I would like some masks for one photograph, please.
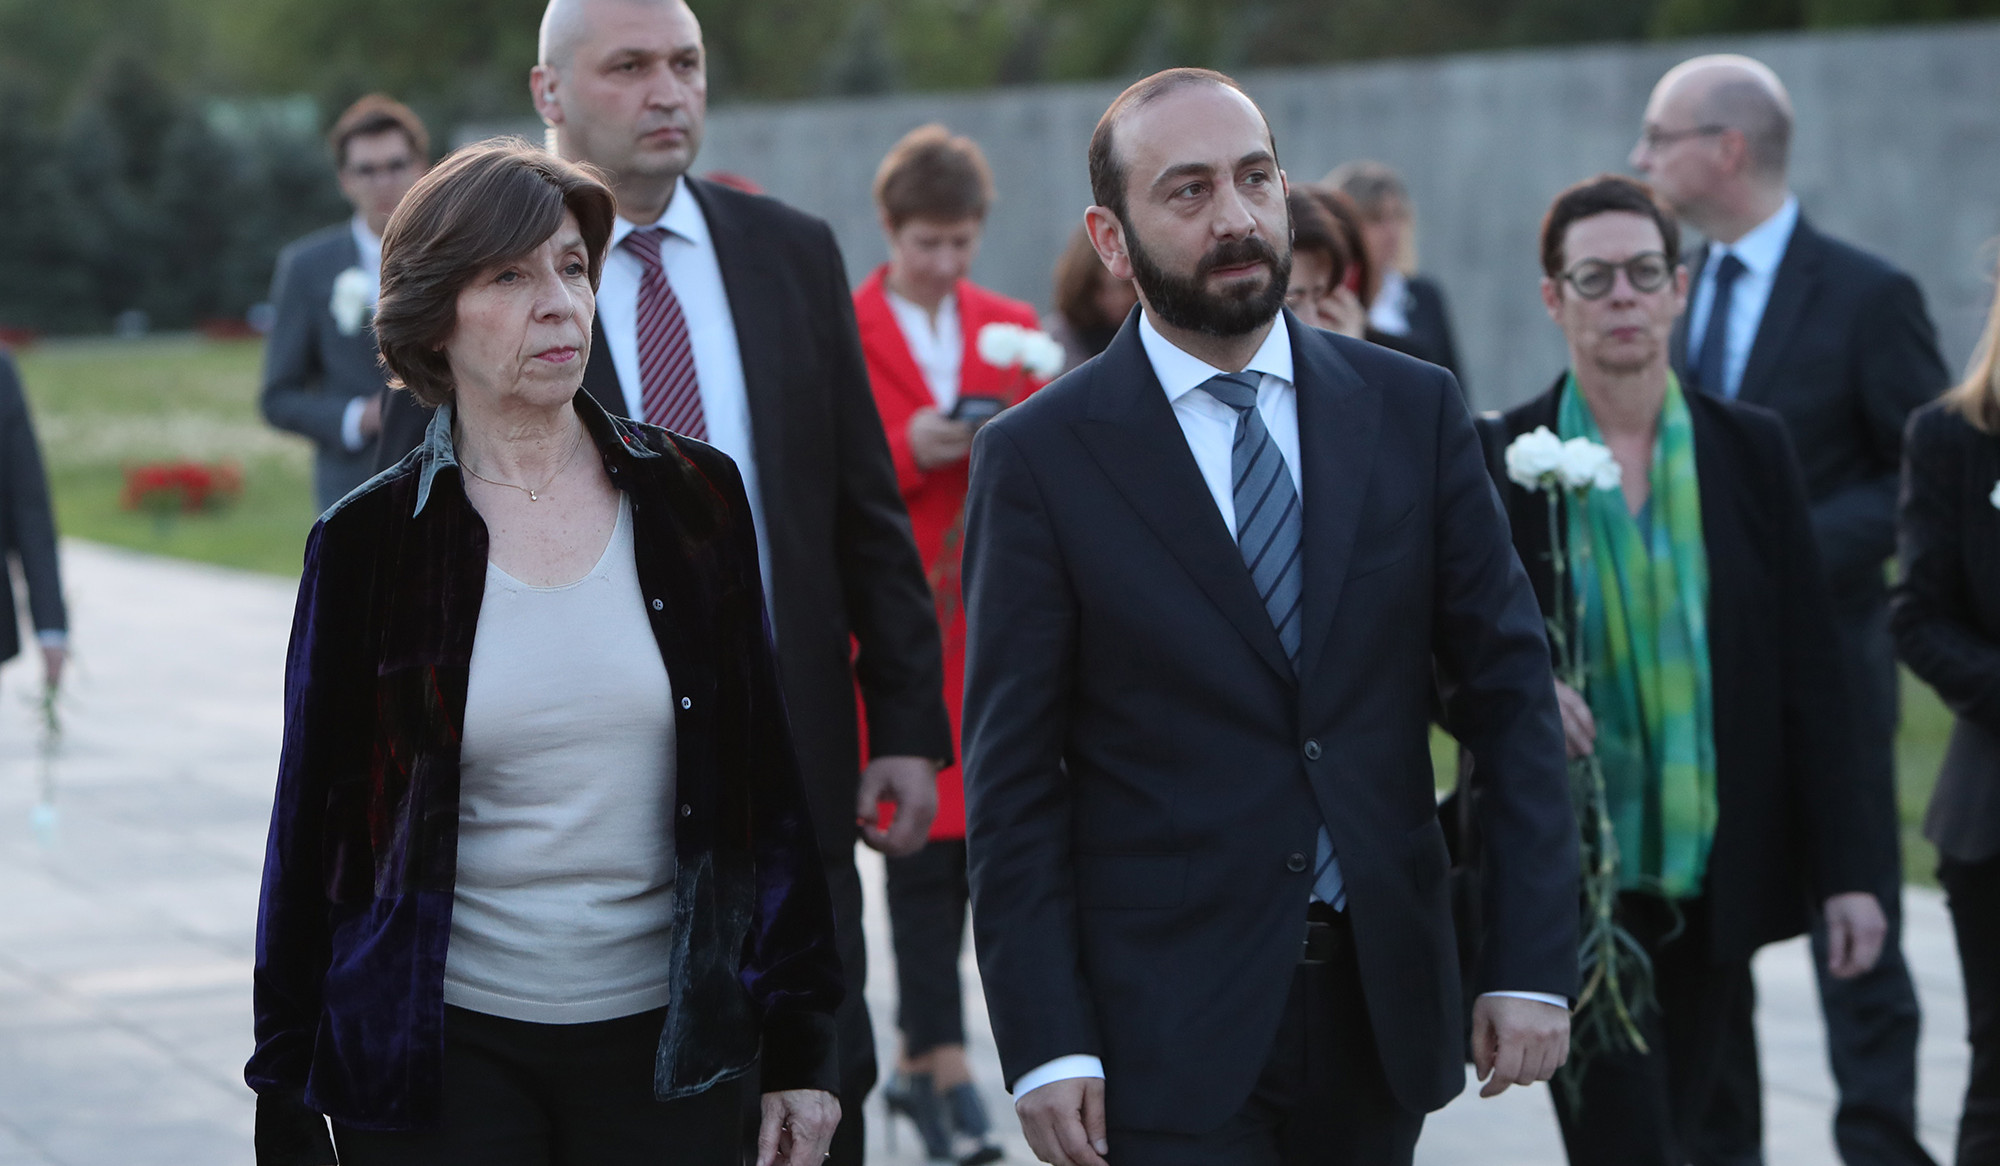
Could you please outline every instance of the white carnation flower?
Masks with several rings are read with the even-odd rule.
[[[1597,486],[1608,477],[1613,485],[1618,482],[1618,467],[1608,447],[1578,436],[1563,443],[1557,472],[1564,486],[1571,490],[1584,490]]]
[[[1997,481],[1992,492],[1988,499],[1995,508],[2000,508],[2000,481]]]
[[[1026,335],[1022,362],[1031,374],[1042,380],[1050,380],[1061,373],[1066,360],[1066,354],[1061,343],[1045,332],[1035,331]]]
[[[359,266],[349,268],[339,273],[333,282],[329,305],[329,310],[335,321],[338,331],[345,336],[352,336],[359,333],[369,308],[370,279]]]
[[[1029,330],[1013,323],[995,322],[982,327],[976,339],[976,350],[981,360],[996,368],[1008,368],[1022,363]]]
[[[1519,435],[1506,449],[1504,459],[1509,479],[1525,489],[1534,490],[1543,488],[1545,478],[1558,472],[1562,462],[1563,442],[1544,425],[1529,433]]]

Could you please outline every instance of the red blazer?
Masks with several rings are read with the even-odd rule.
[[[955,752],[958,744],[964,675],[966,631],[958,580],[963,508],[968,485],[969,464],[965,460],[927,472],[917,468],[908,441],[909,420],[918,409],[937,406],[889,306],[884,289],[886,267],[877,269],[854,293],[856,318],[874,396],[883,423],[916,542],[936,598],[944,644],[945,699],[951,719]],[[982,360],[976,351],[979,329],[998,321],[1038,329],[1034,308],[960,280],[955,290],[964,348],[960,377],[960,396],[999,396],[1012,402],[1042,386],[1042,381],[1024,378],[1020,369],[998,369]],[[930,833],[933,839],[963,839],[966,830],[962,778],[956,763],[938,774],[939,811]]]

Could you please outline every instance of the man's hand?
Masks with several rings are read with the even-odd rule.
[[[759,1132],[757,1166],[821,1166],[841,1114],[839,1102],[832,1094],[817,1090],[804,1089],[769,1093],[762,1095],[762,1115]]]
[[[920,470],[928,471],[965,459],[970,453],[974,432],[970,425],[950,419],[934,408],[921,408],[911,415],[907,435],[913,458]]]
[[[1491,1098],[1513,1085],[1526,1085],[1549,1080],[1568,1057],[1570,1022],[1568,1010],[1543,1002],[1514,997],[1483,995],[1477,999],[1473,1012],[1472,1049],[1478,1077],[1486,1082],[1479,1096]]]
[[[1887,936],[1886,916],[1875,896],[1865,892],[1850,892],[1831,897],[1824,904],[1828,943],[1828,973],[1836,979],[1851,979],[1872,970],[1879,958]]]
[[[1105,1156],[1109,1151],[1106,1135],[1103,1079],[1086,1077],[1055,1081],[1034,1090],[1016,1100],[1015,1108],[1029,1146],[1039,1160],[1054,1166],[1107,1166]]]
[[[48,688],[59,687],[67,656],[67,651],[65,647],[43,646],[42,653],[45,669],[45,681]]]
[[[860,776],[857,815],[861,838],[866,845],[890,857],[905,857],[922,848],[937,812],[936,776],[938,765],[931,759],[909,756],[886,756],[873,759]],[[888,831],[879,829],[879,804],[885,800],[895,805],[895,813]]]
[[[1556,687],[1568,758],[1572,759],[1589,755],[1593,752],[1596,728],[1593,715],[1585,698],[1567,685],[1557,681]]]

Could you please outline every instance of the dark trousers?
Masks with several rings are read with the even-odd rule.
[[[1336,922],[1327,961],[1298,965],[1272,1051],[1245,1107],[1215,1132],[1193,1135],[1115,1128],[1109,1129],[1110,1160],[1121,1166],[1406,1166],[1411,1162],[1424,1117],[1401,1108],[1389,1089],[1363,999],[1351,936],[1344,922]]]
[[[662,1103],[653,1096],[653,1068],[665,1011],[661,1009],[603,1022],[565,1025],[534,1024],[448,1007],[445,1015],[442,1111],[437,1129],[408,1132],[373,1132],[332,1125],[341,1166],[666,1166],[739,1166],[739,1083],[725,1082],[691,1098]]]
[[[886,895],[896,960],[899,997],[898,1022],[907,1056],[918,1057],[940,1046],[965,1044],[959,963],[968,911],[969,895],[966,842],[962,839],[933,840],[913,855],[886,860]]]
[[[1733,1003],[1749,986],[1748,961],[1715,962],[1708,941],[1708,911],[1705,899],[1681,901],[1678,913],[1664,900],[1651,895],[1625,894],[1618,903],[1619,919],[1652,958],[1657,1005],[1638,1019],[1648,1052],[1597,1053],[1585,1064],[1570,1063],[1561,1071],[1550,1089],[1571,1166],[1688,1166],[1691,1144],[1717,1085]],[[1571,1099],[1570,1084],[1577,1084],[1576,1101]]]
[[[867,981],[867,953],[863,925],[862,888],[850,841],[844,851],[829,853],[824,864],[835,915],[836,939],[847,989],[835,1018],[839,1050],[841,1120],[834,1134],[825,1166],[862,1166],[865,1156],[864,1104],[878,1079],[873,1030],[866,1006],[864,988]]]
[[[1952,917],[1965,984],[1971,1059],[1969,1081],[1957,1139],[1956,1166],[2000,1166],[2000,858],[1999,854],[1978,863],[1960,863],[1946,858],[1940,862],[1939,876]]]
[[[1812,951],[1827,1034],[1829,1063],[1840,1094],[1834,1121],[1835,1142],[1845,1166],[1934,1166],[1916,1137],[1917,1050],[1922,1022],[1917,995],[1901,949],[1900,858],[1892,855],[1891,881],[1876,891],[1890,925],[1880,960],[1873,970],[1851,980],[1835,980],[1826,973],[1827,938],[1823,916],[1813,912]],[[1874,780],[1872,812],[1889,824],[1898,820],[1894,799],[1894,740],[1898,718],[1898,680],[1885,606],[1843,621],[1843,653],[1856,706],[1854,745],[1863,770]],[[1728,1063],[1695,1160],[1703,1166],[1759,1166],[1763,1163],[1761,1093],[1752,999],[1742,1000],[1730,1027]]]

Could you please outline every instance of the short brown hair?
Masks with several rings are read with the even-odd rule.
[[[968,219],[984,219],[994,198],[994,185],[990,169],[978,145],[966,136],[953,136],[945,126],[934,123],[915,128],[895,143],[880,164],[873,185],[873,199],[894,230],[915,219],[939,222],[961,222]]]
[[[406,389],[420,402],[433,408],[449,399],[454,389],[448,360],[441,348],[455,330],[457,294],[483,270],[533,251],[561,227],[565,210],[576,217],[587,249],[590,286],[596,289],[615,215],[614,197],[594,173],[524,141],[512,138],[462,147],[417,183],[389,221],[382,243],[381,287],[374,325],[382,361],[392,374],[391,386]]]
[[[1351,236],[1329,208],[1331,200],[1307,184],[1299,184],[1291,188],[1286,202],[1291,221],[1293,251],[1321,254],[1330,262],[1330,282],[1337,287],[1343,282],[1358,251]]]
[[[347,146],[353,139],[391,132],[402,132],[421,166],[429,161],[429,135],[424,123],[412,109],[383,94],[376,93],[363,96],[342,113],[329,132],[328,141],[336,168],[345,167]]]
[[[1306,184],[1304,190],[1314,198],[1333,224],[1337,235],[1345,244],[1358,296],[1365,302],[1371,300],[1378,289],[1377,276],[1364,242],[1363,229],[1364,217],[1353,199],[1342,191],[1324,185]]]
[[[1086,226],[1080,223],[1072,233],[1056,264],[1054,272],[1054,303],[1056,311],[1072,328],[1088,330],[1116,327],[1121,321],[1101,319],[1097,301],[1098,292],[1104,281],[1113,278],[1095,250]]]
[[[1127,216],[1126,180],[1125,169],[1117,154],[1114,139],[1116,124],[1127,113],[1181,88],[1196,84],[1216,85],[1249,96],[1239,83],[1225,74],[1209,69],[1182,67],[1160,71],[1132,84],[1111,103],[1096,125],[1088,149],[1088,168],[1093,202],[1110,210],[1123,222]],[[1265,118],[1266,132],[1275,147],[1275,141]]]
[[[1407,186],[1394,169],[1383,163],[1371,160],[1355,160],[1338,166],[1325,177],[1323,185],[1341,192],[1353,200],[1362,214],[1371,221],[1381,218],[1391,203],[1400,204],[1407,212],[1412,208]]]
[[[1578,221],[1608,213],[1629,213],[1651,218],[1657,226],[1662,239],[1664,254],[1670,266],[1678,266],[1680,259],[1680,237],[1677,221],[1665,208],[1649,185],[1626,176],[1606,173],[1573,185],[1557,195],[1543,220],[1540,237],[1541,263],[1545,275],[1553,280],[1560,275],[1565,265],[1564,244],[1567,230]]]

